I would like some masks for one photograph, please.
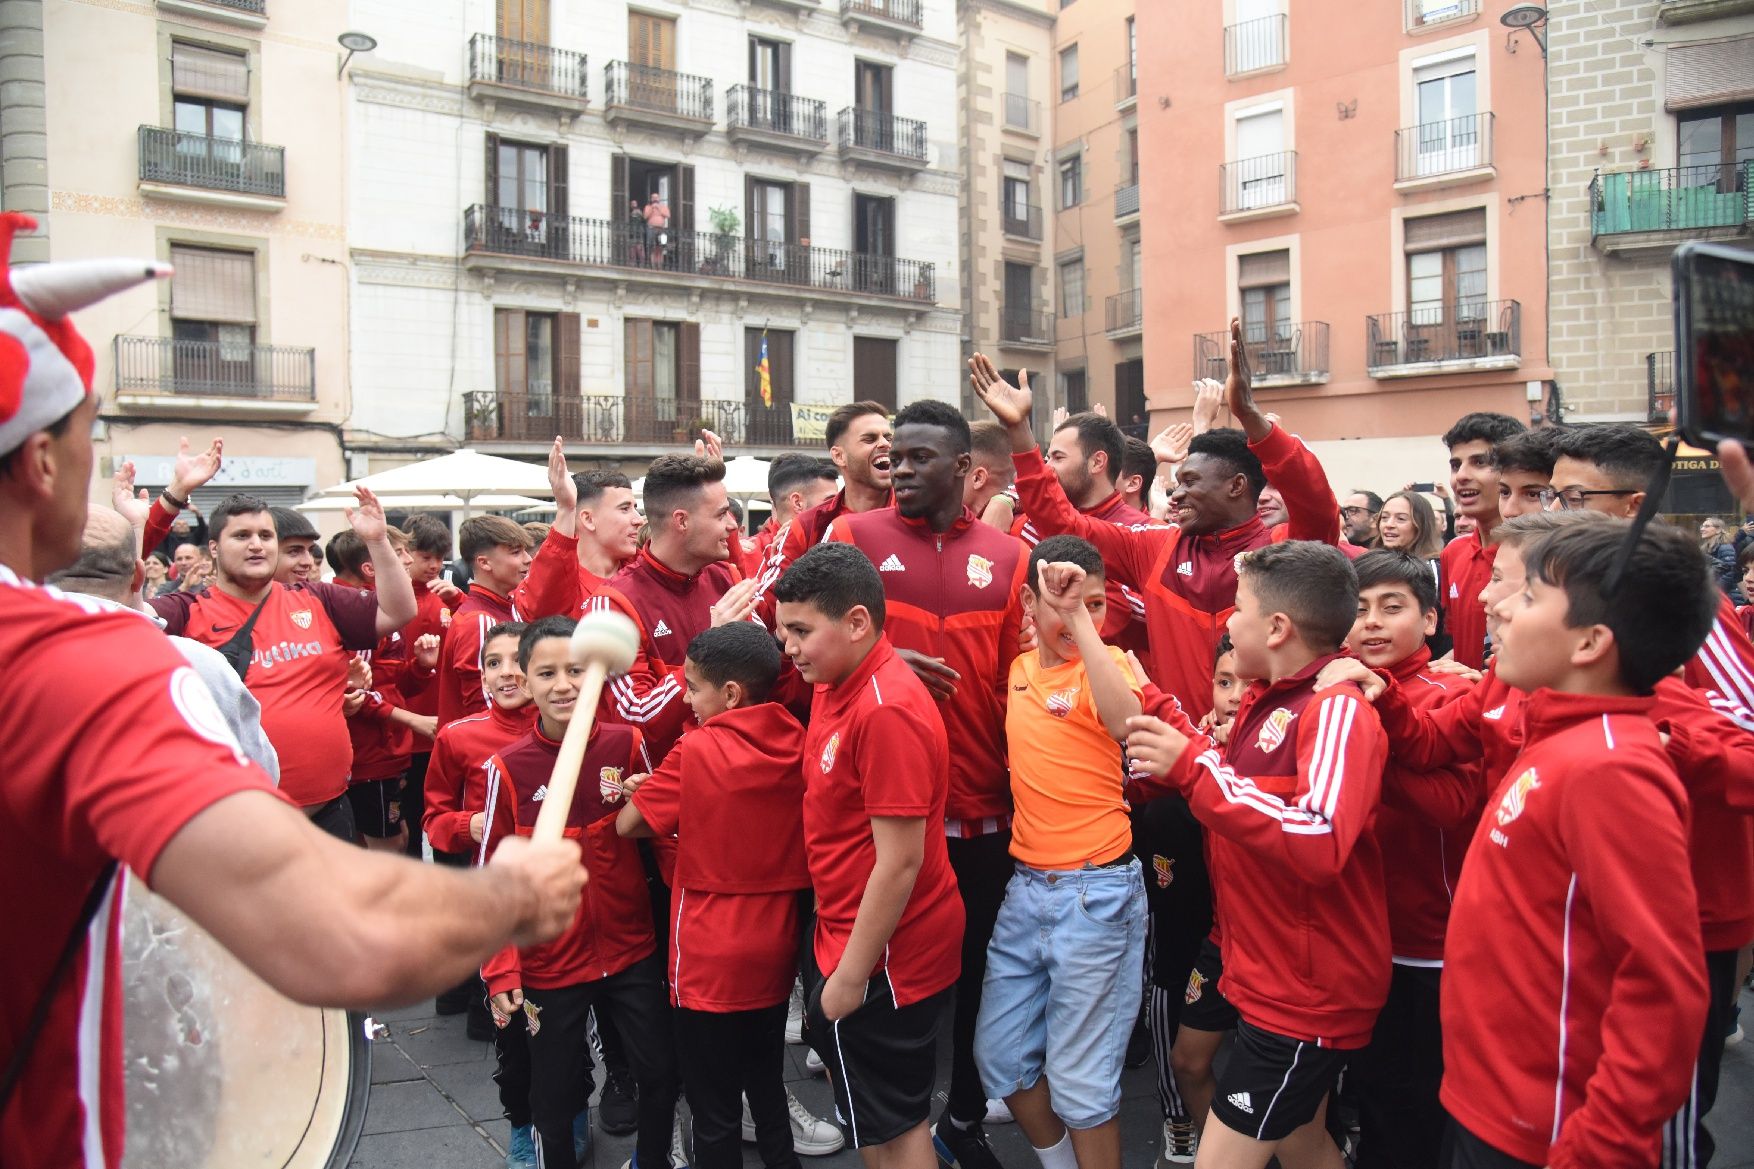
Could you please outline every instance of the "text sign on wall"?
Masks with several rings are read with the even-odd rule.
[[[315,484],[315,459],[291,457],[228,457],[208,486],[243,487],[265,485],[310,487]],[[175,462],[174,457],[158,455],[151,456],[127,455],[126,459],[134,463],[136,470],[136,482],[143,485],[164,485],[171,483]]]

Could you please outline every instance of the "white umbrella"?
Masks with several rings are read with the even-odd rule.
[[[765,499],[768,493],[767,478],[770,465],[768,461],[749,456],[740,456],[726,461],[726,471],[725,484],[728,495],[742,499],[755,498]],[[643,499],[645,480],[642,476],[631,483],[634,492]]]
[[[466,501],[455,495],[435,494],[431,495],[390,495],[384,500],[387,510],[409,511],[426,510],[448,511],[469,508],[490,511],[520,511],[545,508],[553,512],[554,505],[528,496],[508,494],[479,494]],[[322,495],[298,505],[294,509],[304,512],[341,511],[355,504],[354,496]]]
[[[467,448],[442,456],[404,465],[324,490],[322,496],[351,496],[356,485],[368,488],[393,507],[397,497],[447,495],[458,498],[465,513],[477,508],[508,506],[483,502],[483,497],[515,495],[546,496],[551,494],[545,465],[488,455]]]

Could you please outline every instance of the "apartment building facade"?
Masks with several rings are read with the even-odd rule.
[[[433,440],[533,456],[559,433],[579,457],[639,472],[645,461],[709,426],[743,454],[817,446],[827,412],[858,397],[899,405],[922,396],[947,397],[962,335],[958,259],[955,14],[946,0],[762,0],[627,5],[613,0],[353,0],[353,21],[380,36],[379,50],[353,67],[350,231],[356,407],[349,442],[375,464],[399,461]]]
[[[1101,405],[1128,431],[1143,434],[1147,424],[1143,231],[1140,66],[1160,71],[1177,52],[1186,13],[1163,4],[1139,20],[1157,25],[1156,40],[1136,29],[1133,0],[1055,0],[1060,9],[1056,16],[1054,82],[1046,100],[1052,103],[1052,154],[1048,162],[1054,226],[1055,403],[1074,411]],[[1141,43],[1152,46],[1143,63],[1137,48]]]
[[[1313,445],[1337,483],[1383,490],[1434,477],[1444,451],[1436,438],[1463,412],[1492,409],[1531,420],[1554,409],[1546,342],[1544,62],[1538,40],[1501,24],[1509,0],[1402,0],[1338,22],[1280,0],[1227,0],[1173,17],[1160,6],[1139,12],[1140,38],[1164,51],[1148,54],[1138,96],[1143,182],[1145,363],[1154,425],[1187,418],[1192,378],[1223,376],[1227,320],[1241,317],[1261,399]]]
[[[961,149],[961,270],[964,274],[962,305],[968,350],[986,351],[1012,379],[1023,369],[1045,397],[1055,386],[1056,319],[1053,259],[1057,218],[1052,209],[1055,54],[1055,16],[1058,0],[963,0],[957,5],[959,52],[958,102]],[[964,382],[961,403],[971,417],[984,416]]]
[[[96,388],[103,400],[96,447],[103,476],[119,459],[135,460],[143,486],[165,485],[180,436],[225,438],[227,466],[201,503],[240,488],[286,503],[345,477],[341,430],[349,409],[345,351],[347,295],[339,34],[346,26],[344,0],[178,0],[108,5],[52,0],[40,5],[7,5],[5,34],[14,50],[40,42],[41,98],[27,86],[5,86],[0,126],[42,124],[40,185],[7,183],[6,203],[40,216],[45,235],[16,250],[19,258],[155,257],[176,265],[174,278],[106,301],[81,313],[79,322],[96,355]]]
[[[1754,244],[1754,0],[1555,0],[1548,9],[1547,40],[1552,87],[1549,117],[1553,195],[1551,224],[1553,360],[1572,419],[1665,422],[1673,406],[1673,334],[1669,261],[1674,247],[1687,240],[1712,240],[1747,247]]]

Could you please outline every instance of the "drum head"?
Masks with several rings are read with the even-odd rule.
[[[370,1078],[370,1050],[361,1015],[298,1005],[266,985],[205,932],[131,876],[127,879],[123,927],[127,1132],[123,1166],[142,1169],[175,1165],[198,1169],[345,1169],[363,1126]]]

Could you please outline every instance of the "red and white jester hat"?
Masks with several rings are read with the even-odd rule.
[[[171,266],[153,261],[105,259],[51,263],[11,269],[10,250],[15,232],[35,230],[37,222],[26,214],[0,213],[0,456],[17,448],[32,434],[47,428],[79,405],[92,390],[94,364],[91,348],[69,320],[70,313],[145,281],[171,275]]]

